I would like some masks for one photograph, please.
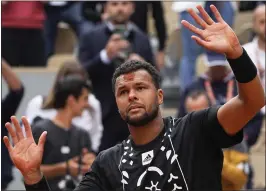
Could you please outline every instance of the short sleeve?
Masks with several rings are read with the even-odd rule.
[[[191,113],[191,118],[189,119],[193,122],[191,123],[196,123],[200,121],[200,125],[202,130],[202,134],[203,134],[205,138],[211,140],[211,142],[217,145],[218,147],[223,148],[227,148],[239,143],[243,140],[243,129],[234,135],[230,135],[226,133],[224,129],[221,125],[218,120],[217,113],[220,107],[221,106],[217,106],[215,107],[211,107],[207,109]]]

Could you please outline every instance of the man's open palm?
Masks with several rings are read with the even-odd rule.
[[[33,173],[34,173],[40,169],[40,165],[41,165],[44,147],[45,142],[46,138],[46,132],[43,132],[39,139],[38,145],[35,143],[29,123],[25,117],[22,117],[22,121],[24,125],[26,134],[26,138],[23,134],[22,130],[16,117],[12,116],[11,120],[15,128],[15,131],[12,127],[10,123],[6,123],[6,127],[11,136],[12,140],[13,140],[14,146],[12,146],[7,136],[4,137],[4,142],[9,152],[11,159],[16,167],[19,169],[24,176],[30,176],[32,172]]]
[[[199,36],[192,36],[193,39],[200,45],[211,51],[218,52],[216,53],[226,54],[227,57],[232,58],[242,55],[242,48],[236,35],[229,25],[223,20],[219,12],[215,6],[211,5],[210,7],[216,18],[217,22],[214,22],[212,19],[203,8],[202,6],[197,6],[197,8],[201,14],[202,18],[195,13],[192,9],[187,10],[193,18],[202,28],[202,29],[196,27],[184,20],[180,21],[184,26]]]

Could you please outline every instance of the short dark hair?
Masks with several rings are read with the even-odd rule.
[[[74,75],[69,75],[65,77],[60,79],[56,85],[54,95],[54,103],[53,108],[58,109],[64,108],[66,104],[67,99],[70,95],[74,95],[72,96],[77,99],[80,97],[83,88],[88,89],[86,90],[90,91],[90,86],[87,81],[81,76],[76,74]]]
[[[192,98],[194,100],[198,98],[203,95],[204,96],[205,96],[208,102],[209,107],[211,104],[210,100],[205,90],[203,89],[195,89],[191,91],[191,93],[190,91],[186,97],[186,101],[188,98]]]
[[[88,80],[88,82],[90,86],[90,91],[92,91],[92,87],[91,82],[86,71],[81,64],[80,64],[76,61],[71,60],[64,62],[60,67],[56,75],[55,80],[53,86],[48,94],[48,95],[44,100],[44,102],[42,108],[45,109],[50,109],[54,107],[54,95],[57,84],[60,80],[69,75],[79,75],[83,77],[84,79]]]
[[[112,82],[112,88],[114,93],[115,91],[115,87],[116,79],[120,76],[124,74],[125,74],[137,71],[142,69],[146,71],[151,75],[153,83],[158,90],[160,88],[161,78],[161,77],[158,71],[154,66],[149,63],[143,61],[133,60],[129,60],[119,66],[115,71],[113,75]]]

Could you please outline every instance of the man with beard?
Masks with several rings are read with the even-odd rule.
[[[157,70],[151,65],[145,62],[132,60],[125,63],[116,69],[112,82],[117,105],[121,116],[127,123],[131,135],[122,143],[100,153],[97,157],[89,171],[75,190],[88,190],[92,191],[113,190],[119,191],[150,190],[162,191],[175,190],[221,190],[222,149],[241,142],[243,138],[243,127],[264,105],[264,93],[255,66],[239,43],[235,34],[228,24],[224,21],[215,6],[211,5],[212,10],[218,22],[214,22],[201,6],[197,6],[202,16],[202,20],[192,9],[188,10],[192,17],[201,25],[203,29],[198,29],[183,19],[182,24],[199,36],[192,36],[200,45],[211,50],[225,55],[236,77],[240,94],[222,106],[211,107],[204,110],[193,112],[180,119],[163,118],[158,106],[163,103],[163,92],[160,86],[160,77]],[[50,190],[40,170],[40,164],[47,132],[43,132],[37,146],[32,138],[31,131],[26,118],[22,118],[26,130],[27,138],[24,137],[15,117],[11,118],[16,127],[16,131],[12,129],[11,124],[7,122],[6,126],[15,142],[15,147],[11,146],[8,137],[3,138],[14,163],[24,176],[26,190]]]
[[[112,91],[111,79],[116,67],[128,59],[135,59],[144,60],[150,63],[153,63],[153,56],[148,37],[139,28],[129,21],[131,16],[134,11],[134,3],[129,1],[107,1],[104,6],[105,12],[108,16],[106,22],[96,27],[95,29],[84,35],[79,48],[79,58],[80,62],[88,73],[92,82],[94,93],[101,103],[102,115],[102,119],[104,128],[99,151],[107,149],[124,140],[129,134],[126,123],[121,118],[118,112],[118,109],[115,102],[115,98]]]

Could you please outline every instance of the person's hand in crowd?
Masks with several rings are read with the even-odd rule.
[[[125,49],[129,46],[129,42],[125,40],[120,36],[122,35],[117,34],[113,34],[110,38],[105,48],[108,58],[111,60],[116,57],[121,50]]]
[[[214,22],[212,19],[203,8],[202,6],[197,6],[197,10],[198,9],[202,17],[198,16],[193,9],[188,9],[189,13],[193,18],[202,28],[198,28],[194,26],[187,21],[183,20],[180,22],[187,28],[199,36],[192,35],[192,38],[200,45],[207,49],[218,53],[225,54],[227,58],[232,59],[238,58],[243,54],[243,50],[236,35],[230,26],[224,21],[216,7],[212,4],[210,7],[212,11],[216,18],[217,22]]]
[[[101,20],[104,21],[108,20],[109,18],[109,14],[105,12],[101,14]]]
[[[157,51],[156,57],[156,61],[158,69],[160,70],[164,67],[165,63],[165,55],[164,51],[159,51],[158,53]]]
[[[139,55],[135,53],[131,53],[129,56],[128,60],[136,60],[145,62],[145,59]]]
[[[71,176],[76,177],[80,174],[78,173],[86,174],[84,173],[88,172],[89,168],[87,165],[81,164],[79,162],[79,158],[81,157],[77,156],[75,157],[74,157],[68,160],[68,170]]]
[[[83,163],[86,167],[87,165],[87,168],[90,168],[96,157],[94,153],[90,152],[89,152],[87,148],[83,148],[82,153],[82,165]]]
[[[15,129],[13,129],[11,123],[6,123],[6,127],[8,131],[11,136],[14,146],[12,146],[7,136],[4,137],[3,140],[8,150],[11,159],[14,163],[15,167],[19,169],[23,176],[26,184],[34,184],[38,182],[42,179],[42,174],[40,168],[43,156],[44,146],[46,139],[47,131],[43,132],[40,137],[37,145],[34,140],[31,129],[30,125],[26,118],[22,116],[22,122],[25,128],[26,137],[23,133],[22,129],[18,121],[15,116],[12,116],[11,119],[13,125],[14,125]]]

